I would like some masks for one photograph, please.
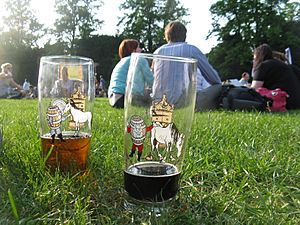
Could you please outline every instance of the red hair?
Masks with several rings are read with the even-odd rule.
[[[122,58],[126,57],[127,56],[131,55],[131,53],[135,51],[138,47],[139,46],[139,42],[137,40],[131,39],[126,39],[122,41],[119,47],[119,57]]]

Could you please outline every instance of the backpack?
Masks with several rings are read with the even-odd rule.
[[[286,112],[286,99],[290,96],[286,93],[288,92],[283,91],[279,88],[277,88],[274,90],[270,90],[266,88],[261,87],[257,89],[257,92],[266,97],[272,100],[272,104],[269,109],[272,112]]]
[[[232,85],[228,84],[230,85],[224,85],[222,86],[222,90],[219,102],[221,108],[227,109],[230,110],[243,110],[248,111],[252,110],[263,111],[267,111],[269,105],[270,105],[271,101],[267,98],[261,95],[257,92],[254,89],[243,86],[236,86]]]

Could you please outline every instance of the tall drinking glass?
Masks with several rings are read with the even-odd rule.
[[[196,94],[196,65],[197,61],[193,59],[138,53],[132,53],[131,60],[127,80],[125,100],[125,141],[124,145],[125,155],[124,182],[125,190],[132,199],[144,202],[164,202],[175,197],[179,187],[179,181],[185,154],[187,149],[187,143],[191,129],[194,111]],[[147,78],[151,72],[152,80]]]
[[[90,147],[93,105],[95,93],[94,82],[94,61],[88,58],[72,56],[47,56],[41,58],[40,63],[38,83],[39,112],[40,124],[40,132],[42,152],[46,165],[52,169],[58,168],[64,171],[82,171],[86,169],[88,156]]]

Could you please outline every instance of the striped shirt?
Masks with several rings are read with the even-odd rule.
[[[190,78],[188,73],[183,72],[189,70],[183,63],[175,62],[177,61],[154,60],[154,72],[153,95],[153,99],[160,99],[164,95],[166,95],[169,103],[174,104],[178,104],[178,103],[182,97],[186,96],[190,87],[191,78]],[[222,84],[218,74],[214,68],[210,65],[207,59],[203,53],[196,47],[185,42],[177,42],[175,43],[169,43],[162,46],[155,51],[154,54],[172,56],[182,57],[187,58],[192,58],[197,60],[197,65],[198,69],[196,80],[196,85],[197,91],[200,91],[202,87],[201,82],[203,81],[203,77],[207,81],[209,85]]]
[[[217,84],[221,84],[221,81],[219,76],[217,72],[209,63],[206,57],[196,46],[188,44],[185,42],[176,42],[172,43],[169,43],[162,46],[155,51],[154,54],[182,57],[198,59],[197,66],[201,72],[202,75],[208,83],[212,85]],[[202,79],[197,79],[200,80]]]

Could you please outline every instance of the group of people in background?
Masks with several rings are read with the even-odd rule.
[[[245,86],[256,89],[263,87],[272,90],[279,88],[284,91],[288,93],[286,109],[300,109],[300,70],[296,65],[290,64],[285,55],[286,54],[276,51],[272,51],[271,47],[267,44],[262,44],[255,49],[253,55],[253,65],[251,75],[247,72],[243,72],[241,79],[239,81],[239,85]],[[252,77],[252,82],[249,82],[251,77]]]
[[[37,87],[32,85],[29,81],[25,78],[23,85],[19,85],[13,78],[13,65],[10,63],[5,63],[1,65],[0,82],[0,98],[18,99],[22,98],[33,99],[37,97],[38,95]],[[63,67],[61,71],[61,79],[55,80],[54,86],[50,92],[50,94],[54,95],[59,95],[63,96],[68,97],[73,93],[74,89],[74,85],[76,86],[73,81],[69,78],[68,67]],[[95,77],[95,83],[96,91],[95,95],[99,97],[106,97],[106,85],[105,81],[101,75],[99,83]]]
[[[101,74],[98,81],[97,74],[96,72],[95,74],[95,96],[98,97],[107,97],[107,93],[106,82],[102,75]]]
[[[205,55],[196,47],[186,42],[186,35],[187,31],[185,26],[180,21],[172,21],[165,28],[165,38],[167,43],[156,50],[153,54],[191,58],[197,59],[197,77],[196,85],[197,91],[195,111],[213,110],[219,107],[219,99],[222,89],[222,85],[220,77],[218,73],[208,61]],[[288,109],[300,109],[300,73],[297,67],[282,60],[275,56],[271,48],[268,44],[262,44],[255,49],[253,53],[253,66],[251,75],[247,72],[243,73],[239,84],[256,89],[260,87],[264,87],[272,90],[278,88],[287,92],[289,96],[286,107]],[[130,59],[132,52],[142,52],[137,40],[126,39],[122,41],[119,47],[119,55],[121,59],[112,72],[108,93],[109,101],[112,107],[120,108],[124,108],[124,102],[127,74],[129,67]],[[155,78],[149,65],[145,68],[146,72],[142,75],[146,85],[152,85]],[[252,83],[249,82],[252,76]]]
[[[264,87],[271,90],[278,88],[288,93],[289,97],[287,99],[286,109],[300,109],[300,84],[296,70],[292,65],[287,63],[287,62],[277,58],[276,55],[274,58],[274,53],[271,48],[268,44],[263,44],[254,49],[253,60],[253,66],[252,71],[253,79],[251,84],[251,88],[257,89],[261,87]]]
[[[198,82],[197,84],[196,111],[207,109],[217,108],[218,104],[216,103],[221,92],[221,80],[216,70],[211,66],[206,57],[198,48],[193,45],[186,43],[186,35],[187,31],[185,26],[180,21],[173,21],[168,24],[165,29],[165,38],[168,43],[162,46],[155,51],[154,54],[173,56],[191,58],[197,59],[197,81],[206,81],[205,88],[203,88],[203,83]],[[122,41],[119,47],[119,57],[121,59],[112,72],[108,93],[109,101],[112,106],[118,108],[124,108],[124,100],[127,76],[131,55],[133,52],[141,52],[138,40],[126,39]],[[141,80],[145,81],[144,85],[152,85],[154,80],[153,73],[149,65],[145,65]]]
[[[273,51],[268,44],[263,44],[254,49],[253,55],[253,65],[251,73],[247,72],[243,73],[239,83],[250,88],[256,89],[263,87],[272,90],[278,88],[287,92],[289,96],[287,100],[286,109],[300,109],[300,69],[294,65],[289,63],[282,53]],[[222,85],[220,77],[218,73],[208,61],[205,55],[197,47],[186,42],[186,28],[180,21],[173,21],[166,26],[164,35],[167,43],[157,49],[154,53],[160,55],[173,56],[197,59],[197,72],[196,87],[197,91],[195,111],[209,110],[218,108],[219,104],[218,100],[222,90]],[[106,97],[106,92],[111,106],[117,108],[124,108],[124,98],[126,90],[126,82],[132,53],[136,52],[141,53],[140,43],[136,40],[132,39],[126,39],[121,42],[118,53],[120,60],[114,68],[111,75],[109,86],[107,92],[105,81],[101,75],[100,80],[96,82],[96,96],[102,96]],[[0,98],[35,98],[37,95],[37,90],[25,79],[23,87],[14,81],[12,72],[13,66],[9,63],[5,63],[1,65],[0,81]],[[136,89],[137,94],[143,95],[144,87],[146,85],[150,87],[155,86],[154,69],[147,63],[143,63],[140,77],[138,82],[139,84]],[[62,83],[68,88],[68,82]],[[63,75],[62,81],[65,80]],[[67,76],[67,71],[64,71]],[[180,82],[180,77],[177,81]]]
[[[26,77],[25,80],[23,84],[23,89],[25,92],[25,98],[27,98],[32,99],[37,97],[38,95],[37,91],[37,87],[32,85],[29,81],[27,81]]]
[[[18,98],[35,98],[37,93],[36,87],[34,87],[25,79],[23,86],[20,85],[15,82],[13,78],[13,68],[12,64],[9,63],[5,63],[1,65],[0,82],[0,98],[12,98],[10,99]]]

